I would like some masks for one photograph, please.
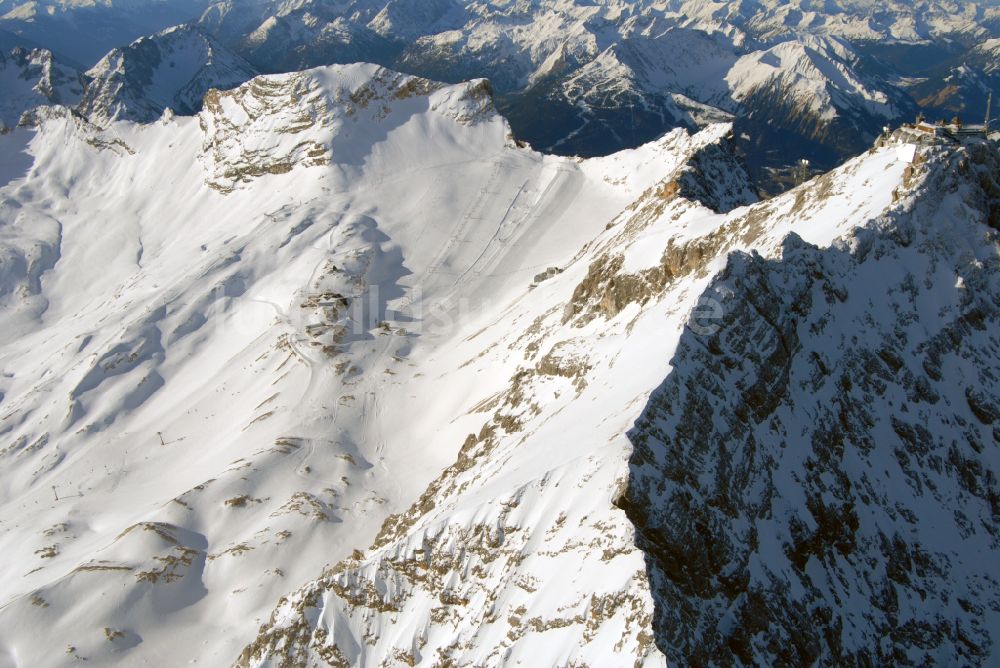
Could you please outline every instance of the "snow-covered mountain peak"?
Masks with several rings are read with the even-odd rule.
[[[261,76],[229,91],[209,90],[199,119],[204,135],[204,156],[211,186],[225,192],[265,174],[286,173],[298,167],[341,165],[344,169],[359,168],[368,160],[375,145],[386,140],[391,132],[406,134],[434,128],[435,132],[448,133],[447,124],[467,125],[488,124],[505,133],[507,124],[496,114],[489,85],[484,79],[450,87],[418,77],[404,75],[373,65],[357,64],[319,68],[299,73]]]
[[[0,103],[0,130],[12,128],[17,124],[22,114],[36,106],[49,104],[75,106],[83,94],[83,78],[78,71],[60,62],[49,50],[16,48],[6,53],[0,51],[0,89],[3,93]]]
[[[853,72],[857,57],[845,43],[836,39],[807,36],[801,39],[783,42],[771,48],[743,56],[726,75],[733,99],[742,102],[758,94],[776,91],[808,110],[822,121],[830,121],[840,113],[859,111],[888,118],[896,114],[886,94],[870,86]]]
[[[551,309],[548,281],[634,199],[683,165],[691,151],[715,143],[725,129],[698,137],[680,131],[651,146],[590,162],[544,156],[513,144],[504,121],[493,113],[483,82],[448,87],[358,64],[255,79],[235,91],[213,93],[202,115],[146,124],[118,121],[103,129],[56,107],[3,138],[3,154],[24,157],[5,166],[0,196],[4,273],[0,276],[4,476],[0,503],[29,513],[0,530],[7,590],[0,613],[0,657],[41,662],[53,649],[29,631],[43,621],[70,646],[65,659],[127,665],[164,655],[230,664],[280,597],[370,542],[389,513],[403,513],[454,457],[466,434],[482,421],[471,405],[507,384],[521,353],[491,369],[465,362],[490,344],[474,335],[513,303],[525,300],[531,311]],[[327,164],[269,171],[222,194],[206,184],[206,137],[221,138],[237,127],[262,155],[287,155],[302,140],[324,144]],[[529,325],[520,320],[491,331],[501,339]],[[586,354],[565,344],[549,361]],[[409,427],[393,430],[388,415]]]
[[[149,37],[140,38],[128,46],[111,51],[87,73],[92,80],[87,86],[80,107],[82,113],[96,123],[106,124],[114,120],[125,119],[144,122],[156,120],[167,107],[180,114],[193,114],[200,108],[203,95],[210,88],[228,88],[244,82],[256,74],[254,68],[214,39],[194,26],[184,25],[167,29]]]
[[[454,26],[456,20],[466,13],[458,0],[407,0],[384,3],[384,7],[366,25],[380,35],[404,39],[411,39],[424,35],[429,30],[436,31]]]

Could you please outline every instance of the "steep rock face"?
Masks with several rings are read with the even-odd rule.
[[[673,370],[629,435],[634,445],[628,489],[619,502],[636,526],[638,545],[644,550],[655,608],[655,640],[670,660],[694,665],[921,664],[932,663],[988,665],[995,650],[1000,584],[992,565],[1000,548],[999,434],[995,407],[1000,401],[996,331],[1000,314],[1000,264],[995,227],[1000,161],[982,144],[949,156],[935,156],[919,187],[888,215],[826,250],[789,238],[780,260],[736,254],[706,293],[726,314],[710,337],[684,334],[672,362]]]
[[[0,130],[13,128],[24,112],[40,105],[56,105],[75,106],[79,101],[83,92],[84,79],[78,71],[62,63],[48,50],[15,48],[7,52],[0,52],[0,90],[4,91],[0,103]]]
[[[187,115],[196,113],[201,108],[203,95],[211,88],[227,89],[243,83],[254,76],[256,72],[247,62],[198,29],[184,26],[166,30],[149,37],[142,38],[123,48],[113,50],[88,72],[89,81],[80,105],[80,112],[95,123],[104,124],[114,120],[155,121],[168,108],[177,113]]]
[[[755,203],[758,197],[748,179],[744,164],[737,156],[732,134],[728,134],[702,147],[690,156],[685,167],[680,172],[672,183],[676,184],[678,196],[693,202],[697,202],[716,212],[726,213],[739,207]],[[663,188],[667,190],[673,187],[669,184]]]

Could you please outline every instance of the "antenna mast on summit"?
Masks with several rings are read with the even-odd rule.
[[[990,92],[988,96],[987,108],[985,120],[984,125],[984,133],[988,138],[989,134],[989,128],[991,117],[991,112],[992,92]]]

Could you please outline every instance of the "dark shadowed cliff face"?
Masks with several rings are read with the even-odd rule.
[[[978,145],[939,162],[921,189],[896,213],[856,232],[847,242],[822,250],[790,236],[780,261],[737,253],[706,294],[724,304],[725,320],[711,337],[685,333],[672,362],[673,371],[652,398],[629,436],[633,443],[628,490],[619,502],[635,525],[637,545],[644,551],[656,609],[654,627],[657,644],[672,662],[687,665],[990,665],[1000,618],[1000,484],[1000,238],[995,229],[998,161],[994,151]]]

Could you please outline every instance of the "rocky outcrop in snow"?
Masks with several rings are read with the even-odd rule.
[[[334,66],[298,73],[259,77],[231,91],[209,90],[199,121],[204,135],[203,154],[211,186],[226,193],[240,183],[249,183],[261,175],[288,173],[295,167],[328,166],[334,163],[358,166],[379,136],[404,123],[417,113],[430,113],[461,124],[471,124],[496,117],[490,85],[482,80],[451,88],[431,81],[397,73],[372,65]]]

